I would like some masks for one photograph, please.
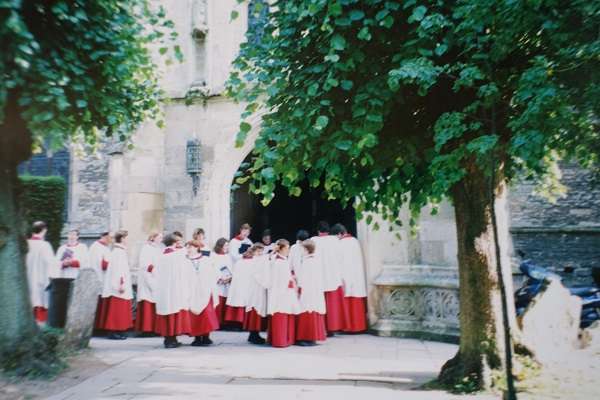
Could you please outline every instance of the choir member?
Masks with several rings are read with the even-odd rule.
[[[192,236],[192,240],[199,241],[201,244],[203,249],[204,248],[206,247],[206,236],[205,232],[203,228],[196,228],[193,232]]]
[[[80,269],[88,268],[89,264],[89,256],[88,247],[84,244],[79,242],[79,232],[77,229],[73,229],[67,232],[67,243],[59,247],[56,255],[60,268],[60,277],[73,279],[77,278]]]
[[[232,278],[226,302],[225,314],[224,318],[226,322],[235,323],[243,326],[245,320],[247,328],[250,322],[250,315],[246,318],[246,311],[247,307],[250,303],[250,298],[253,293],[255,279],[256,267],[265,261],[261,259],[263,247],[260,243],[255,244],[244,253],[243,257],[234,264],[232,271]],[[248,341],[255,344],[264,344],[265,342],[256,330],[251,330]]]
[[[181,252],[176,248],[178,238],[173,234],[167,234],[162,242],[166,246],[158,260],[156,268],[156,308],[155,333],[164,337],[164,348],[175,348],[180,346],[176,336],[190,333],[189,296],[189,288],[190,274],[189,263],[185,256],[185,252]]]
[[[316,246],[315,255],[322,264],[324,279],[324,286],[326,305],[326,325],[328,336],[333,336],[335,332],[343,331],[345,324],[344,298],[339,243],[339,239],[335,236],[329,235],[329,224],[325,221],[320,221],[317,228],[318,235],[312,238]]]
[[[323,284],[323,274],[321,265],[315,255],[315,243],[311,240],[304,240],[301,245],[304,252],[300,266],[295,269],[295,274],[297,278],[300,304],[300,311],[296,320],[296,344],[303,346],[311,346],[316,344],[316,341],[322,341],[326,340],[325,318],[326,308]]]
[[[265,284],[259,278],[268,274],[267,272],[270,266],[269,255],[264,252],[264,247],[260,242],[252,246],[256,249],[254,256],[254,262],[252,265],[252,272],[248,287],[248,300],[246,304],[243,325],[243,329],[249,332],[248,342],[255,344],[263,344],[266,342],[264,338],[260,336],[260,332],[266,330],[267,326],[267,290]]]
[[[344,283],[345,323],[344,331],[351,333],[363,332],[367,330],[367,314],[366,305],[367,293],[365,272],[362,253],[360,243],[357,239],[347,232],[347,229],[341,224],[337,224],[332,227],[332,233],[336,235],[339,239],[340,243],[342,267],[341,270]]]
[[[106,272],[108,268],[111,251],[112,233],[107,231],[108,232],[102,232],[99,239],[90,246],[89,253],[89,257],[90,267],[95,270],[102,285],[103,285]],[[103,314],[102,306],[103,304],[101,293],[98,297],[95,325],[95,329],[100,330],[101,329],[101,318]]]
[[[258,281],[268,289],[268,313],[270,317],[268,332],[268,342],[274,347],[287,347],[295,343],[295,324],[296,316],[300,310],[298,287],[296,279],[290,268],[290,262],[288,258],[290,248],[288,240],[280,239],[276,243],[276,249],[274,254],[271,258],[270,267],[265,269],[263,274],[258,274]]]
[[[47,231],[47,224],[41,221],[36,221],[32,227],[32,235],[28,241],[28,251],[26,257],[26,265],[31,305],[32,305],[35,320],[39,323],[44,323],[47,321],[48,304],[48,294],[47,289],[50,283],[50,277],[57,272],[57,263],[51,245],[45,239]]]
[[[164,236],[158,232],[152,232],[140,250],[137,277],[137,302],[135,328],[136,331],[144,333],[154,333],[154,323],[156,315],[155,293],[156,281],[156,266],[162,250],[161,245]]]
[[[232,270],[233,268],[230,255],[228,253],[229,242],[224,238],[219,238],[216,243],[211,256],[214,260],[214,265],[216,269],[218,277],[217,281],[219,298],[218,304],[216,307],[216,312],[221,326],[223,326],[224,322],[225,309],[228,292],[232,278]]]
[[[272,241],[272,238],[270,229],[265,229],[263,232],[262,236],[261,241],[264,246],[264,254],[269,254],[275,251],[275,245]]]
[[[106,272],[104,279],[102,294],[102,314],[100,317],[100,329],[110,332],[108,336],[109,339],[126,339],[126,331],[133,327],[132,308],[132,298],[133,298],[131,277],[126,248],[127,231],[121,230],[115,233],[115,243],[109,259],[109,267]]]
[[[304,247],[302,246],[302,242],[309,239],[309,233],[305,230],[298,230],[296,237],[296,243],[291,246],[289,258],[290,258],[290,265],[293,272],[300,267],[302,260],[303,255],[305,251]]]
[[[248,248],[252,247],[252,242],[249,238],[251,230],[251,226],[245,222],[240,228],[239,234],[230,241],[229,248],[229,252],[232,259],[232,263],[234,264],[243,257]]]
[[[202,243],[196,240],[191,240],[186,245],[187,249],[187,253],[186,257],[188,261],[190,272],[190,335],[196,337],[191,346],[207,346],[213,343],[209,336],[210,332],[218,329],[219,325],[218,318],[214,306],[218,300],[217,285],[217,272],[214,266],[214,259],[209,256],[203,255],[201,251]]]
[[[179,231],[174,231],[172,234],[174,235],[176,240],[174,248],[176,249],[174,250],[184,250],[185,248],[185,242],[183,234]]]
[[[103,232],[98,240],[91,245],[89,251],[89,259],[91,268],[95,270],[101,282],[103,282],[105,273],[108,268],[111,251],[110,247],[112,240],[112,236],[111,232]]]

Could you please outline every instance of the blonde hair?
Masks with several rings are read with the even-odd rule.
[[[276,243],[276,247],[278,252],[284,248],[289,247],[290,245],[289,241],[285,239],[278,239]]]
[[[159,232],[155,230],[154,230],[149,233],[147,241],[154,241],[154,239],[161,233]]]
[[[308,254],[312,254],[315,252],[316,246],[313,240],[308,239],[306,240],[305,240],[301,243],[308,253]]]

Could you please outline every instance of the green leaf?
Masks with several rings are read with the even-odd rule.
[[[240,123],[240,131],[244,133],[248,133],[251,130],[252,126],[248,123],[244,121]]]
[[[332,37],[331,42],[331,47],[335,50],[344,50],[344,49],[346,45],[346,41],[342,35],[337,34]]]
[[[349,18],[353,21],[357,21],[362,19],[365,17],[365,13],[361,10],[358,10],[354,9],[349,12]]]
[[[344,141],[339,141],[335,143],[335,147],[339,149],[340,150],[345,151],[349,150],[352,146],[352,141],[348,140],[342,140]]]
[[[317,117],[315,125],[315,128],[319,130],[323,130],[328,124],[329,123],[329,119],[328,117],[324,115],[319,115],[321,116]]]
[[[230,21],[232,21],[236,20],[239,16],[239,12],[236,10],[232,10],[230,14]]]
[[[341,82],[341,86],[343,89],[348,91],[352,89],[353,85],[353,82],[349,80],[342,80]]]
[[[81,99],[77,99],[79,100],[76,100],[76,106],[79,108],[83,108],[87,107],[88,104],[86,100]]]
[[[363,27],[359,32],[357,35],[357,38],[361,40],[369,41],[372,37],[368,27]]]
[[[272,180],[275,176],[275,172],[273,168],[272,167],[269,167],[262,169],[261,174],[262,177],[268,180]]]

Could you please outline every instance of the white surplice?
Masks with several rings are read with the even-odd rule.
[[[56,257],[60,270],[59,277],[76,279],[81,269],[90,268],[89,261],[89,254],[88,247],[82,243],[77,243],[76,245],[62,244],[57,251]],[[70,267],[72,266],[63,267],[62,262],[68,258],[79,263],[79,267]]]
[[[322,314],[326,314],[326,307],[323,282],[323,276],[321,264],[314,254],[307,254],[302,257],[302,262],[299,268],[295,270],[296,277],[301,290],[300,299],[300,312],[315,312]]]
[[[50,283],[50,278],[56,274],[58,269],[58,265],[51,246],[47,241],[39,239],[27,239],[28,247],[28,251],[26,257],[26,263],[27,275],[29,287],[30,299],[32,307],[42,307],[47,309],[49,300],[47,289]]]
[[[140,251],[137,275],[137,301],[146,301],[154,303],[155,301],[156,279],[156,269],[162,249],[159,245],[152,242],[147,242],[142,247]]]
[[[367,297],[367,291],[365,271],[362,252],[360,242],[355,238],[351,236],[346,236],[339,240],[339,247],[342,254],[341,259],[342,263],[342,267],[341,271],[344,284],[344,293],[345,297]]]
[[[318,261],[322,263],[324,291],[335,291],[338,287],[343,286],[343,283],[341,269],[342,265],[341,256],[341,250],[339,246],[339,240],[337,236],[329,235],[324,236],[315,236],[312,239],[316,246],[314,254]]]
[[[104,277],[103,289],[101,294],[102,298],[115,297],[127,300],[131,300],[133,298],[131,277],[127,253],[124,247],[119,244],[115,244],[108,261],[109,265]]]
[[[190,306],[189,308],[192,313],[197,315],[203,312],[209,303],[212,297],[213,305],[218,305],[217,283],[218,277],[214,264],[214,259],[209,256],[204,256],[200,254],[197,258],[191,259],[187,257],[186,258],[190,272],[189,287],[190,295]]]
[[[190,293],[189,294],[190,282],[190,266],[185,253],[172,247],[167,247],[159,257],[156,267],[156,294],[155,298],[156,304],[156,313],[159,315],[168,315],[177,313],[180,311],[189,309]]]

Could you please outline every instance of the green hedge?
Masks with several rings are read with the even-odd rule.
[[[47,240],[52,244],[55,249],[59,246],[61,233],[64,222],[64,216],[66,185],[65,180],[59,176],[20,176],[21,191],[19,197],[19,204],[28,228],[26,232],[30,233],[30,228],[32,223],[39,220],[46,222],[48,226]]]

